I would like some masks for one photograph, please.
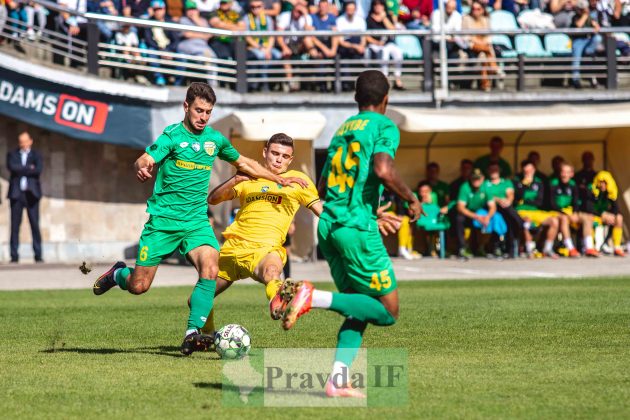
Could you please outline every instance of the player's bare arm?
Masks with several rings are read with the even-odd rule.
[[[308,183],[303,179],[295,177],[282,177],[273,173],[254,160],[241,155],[237,160],[231,163],[237,170],[256,178],[262,178],[270,180],[284,186],[289,186],[292,184],[297,184],[304,188],[308,186]]]
[[[422,210],[420,202],[407,185],[403,181],[400,177],[395,168],[393,159],[388,153],[378,153],[374,155],[374,163],[373,165],[374,171],[378,178],[382,181],[386,188],[394,193],[399,197],[409,203],[409,214],[411,218],[411,222],[415,222],[420,217]]]
[[[137,159],[134,165],[136,172],[137,177],[140,182],[144,182],[152,178],[152,173],[154,169],[155,165],[155,160],[148,153],[144,153],[141,157]]]
[[[235,175],[211,191],[208,197],[208,203],[211,205],[216,205],[222,202],[231,200],[235,198],[234,187],[238,184],[245,181],[253,179],[248,175],[238,171]]]

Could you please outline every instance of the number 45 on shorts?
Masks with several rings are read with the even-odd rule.
[[[389,274],[389,270],[384,270],[379,273],[373,273],[371,279],[370,288],[379,291],[382,289],[386,289],[390,288],[392,284],[392,280]]]

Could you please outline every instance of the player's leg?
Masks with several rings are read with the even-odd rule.
[[[559,228],[559,220],[556,216],[546,217],[542,223],[547,229],[545,241],[543,249],[543,254],[547,257],[554,259],[558,259],[558,255],[554,252],[553,247],[556,238],[558,234]]]
[[[600,216],[603,224],[611,226],[612,230],[612,237],[614,249],[614,254],[617,256],[625,256],[625,252],[621,246],[623,231],[623,218],[621,214],[614,214],[607,212],[605,212]]]
[[[571,233],[571,221],[570,217],[566,214],[562,213],[558,213],[559,223],[559,228],[563,238],[563,242],[568,251],[568,256],[573,258],[579,257],[579,253],[575,248],[572,238]]]
[[[272,319],[277,320],[282,317],[288,303],[292,297],[294,292],[294,283],[289,279],[281,280],[281,276],[283,271],[283,265],[287,258],[286,254],[281,247],[270,252],[264,249],[261,253],[262,257],[256,255],[253,262],[255,266],[252,273],[252,277],[265,285],[265,291],[269,304],[270,314]]]
[[[585,255],[591,257],[598,257],[599,253],[595,249],[594,241],[593,236],[593,215],[587,213],[581,212],[576,215],[576,219],[579,224],[581,224],[582,230],[583,244],[585,251]]]

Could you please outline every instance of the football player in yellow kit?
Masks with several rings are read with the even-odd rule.
[[[283,298],[279,292],[283,283],[281,277],[287,258],[286,252],[283,246],[288,230],[300,206],[304,206],[318,216],[323,210],[315,185],[307,175],[299,171],[288,169],[294,157],[293,139],[286,134],[280,133],[272,136],[267,142],[263,150],[263,166],[273,173],[283,177],[297,177],[306,181],[307,187],[285,187],[265,179],[254,179],[240,172],[213,190],[209,195],[209,204],[212,205],[238,198],[240,202],[240,208],[233,223],[222,233],[226,240],[220,250],[218,275],[215,297],[232,285],[234,281],[250,277],[264,284],[267,297],[270,301],[270,310],[272,318],[279,319],[282,315],[284,308]],[[212,313],[202,331],[208,333],[215,331]],[[281,289],[292,290],[290,286]]]

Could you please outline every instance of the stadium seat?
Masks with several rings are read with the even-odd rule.
[[[502,10],[497,10],[490,13],[490,28],[493,30],[507,30],[505,31],[515,30],[519,28],[518,24],[515,17],[512,13]]]
[[[400,35],[395,37],[395,44],[400,47],[403,52],[404,58],[409,59],[423,59],[423,52],[422,47],[419,40],[416,36],[410,35]]]
[[[445,252],[446,246],[445,233],[450,227],[450,223],[447,216],[440,213],[440,207],[432,203],[424,203],[422,206],[423,213],[416,223],[417,227],[427,232],[437,232],[440,246],[440,257],[441,259],[445,258]]]
[[[566,56],[571,55],[571,40],[566,34],[556,33],[551,34],[546,34],[544,37],[544,42],[546,50],[550,53],[555,56]]]
[[[512,58],[517,56],[517,52],[514,49],[512,43],[510,39],[507,35],[500,34],[498,35],[492,35],[492,42],[494,45],[501,46],[502,50],[501,54],[503,58]]]
[[[518,34],[515,38],[515,43],[516,51],[526,57],[550,57],[552,54],[545,50],[543,46],[539,36],[532,34]]]
[[[630,35],[627,33],[623,33],[623,32],[621,33],[615,33],[613,34],[616,40],[624,42],[630,42]]]

